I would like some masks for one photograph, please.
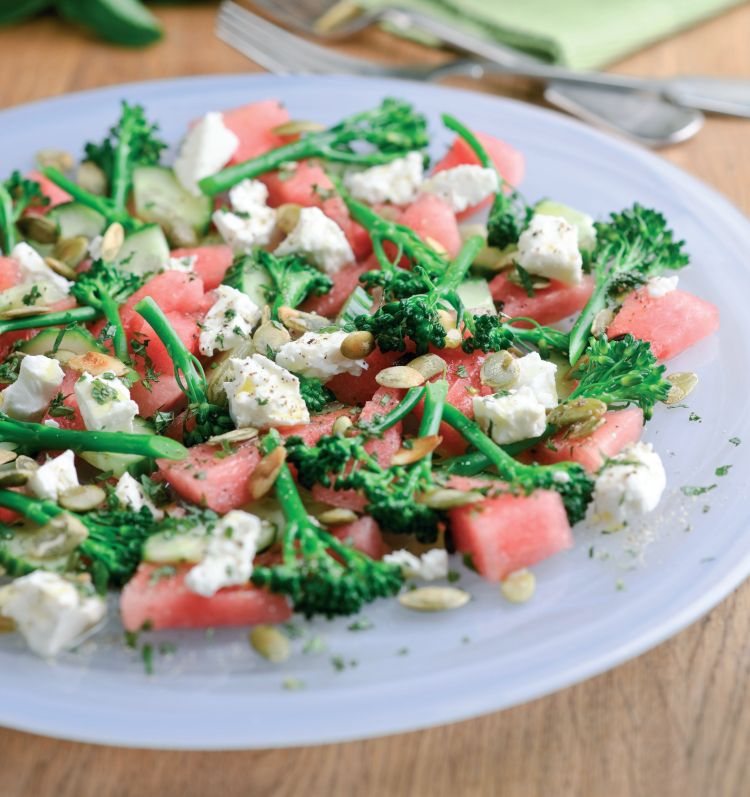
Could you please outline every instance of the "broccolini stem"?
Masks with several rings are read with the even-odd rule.
[[[73,323],[85,323],[99,318],[102,314],[99,310],[86,306],[81,306],[69,310],[0,321],[0,335],[7,332],[55,326],[63,326]]]
[[[62,514],[63,510],[52,502],[35,499],[18,492],[2,489],[0,493],[0,506],[9,509],[22,515],[37,524],[44,525],[57,515]]]
[[[186,395],[192,404],[201,404],[206,401],[207,382],[201,363],[189,352],[161,309],[151,297],[146,297],[135,305],[134,309],[147,321],[166,348],[174,364],[175,377],[180,388]]]
[[[13,207],[13,200],[10,194],[0,180],[0,233],[3,237],[2,244],[2,248],[6,255],[10,255],[11,251],[15,247],[17,240]]]
[[[528,317],[512,317],[505,322],[505,326],[510,329],[515,341],[532,345],[542,354],[547,356],[553,353],[567,354],[569,349],[569,334],[547,326],[543,326],[533,319]],[[523,328],[512,325],[519,320],[533,324],[532,328]]]
[[[175,440],[162,436],[100,431],[84,431],[55,428],[32,422],[18,421],[0,413],[0,442],[12,442],[32,451],[71,449],[76,452],[99,451],[180,460],[187,456],[187,449]]]
[[[447,268],[441,277],[437,287],[443,293],[455,291],[465,278],[467,273],[479,252],[484,247],[484,241],[482,237],[478,235],[474,235],[467,239],[463,244],[455,259],[451,261]]]
[[[496,170],[494,164],[483,146],[474,134],[457,119],[451,115],[447,114],[442,114],[441,119],[444,125],[464,139],[474,152],[479,160],[482,167]],[[503,181],[501,176],[498,174],[501,182]]]
[[[418,405],[425,393],[426,388],[422,386],[408,389],[405,395],[398,405],[380,418],[369,423],[367,428],[368,432],[374,435],[379,435],[386,431],[395,425],[405,417]]]
[[[569,363],[574,366],[585,350],[591,332],[592,325],[598,313],[606,308],[610,284],[604,280],[596,286],[588,302],[579,316],[569,334]]]
[[[440,465],[441,470],[454,475],[471,476],[476,475],[487,469],[493,464],[487,454],[477,451],[471,451],[442,461]],[[512,457],[542,442],[557,431],[556,427],[548,425],[544,433],[540,436],[498,447]]]

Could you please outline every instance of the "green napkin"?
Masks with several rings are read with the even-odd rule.
[[[361,5],[371,8],[396,6],[431,14],[463,29],[525,51],[542,58],[578,69],[595,69],[614,61],[638,49],[732,6],[741,4],[741,0],[359,0]]]

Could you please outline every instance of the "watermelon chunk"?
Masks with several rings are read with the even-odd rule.
[[[332,528],[331,533],[339,539],[348,543],[357,550],[374,559],[381,559],[388,549],[384,542],[379,526],[373,518],[366,516],[350,523]]]
[[[79,410],[74,390],[75,383],[80,378],[80,372],[70,369],[64,368],[64,378],[59,391],[64,395],[63,405],[71,409],[74,413],[70,416],[64,416],[52,418],[48,413],[45,414],[44,420],[50,419],[56,421],[62,429],[83,430],[86,428]]]
[[[150,383],[148,390],[142,381],[137,382],[131,389],[131,398],[139,405],[139,414],[143,417],[149,418],[158,411],[178,411],[186,404],[187,400],[172,373],[163,373],[158,376],[158,380]],[[145,376],[141,369],[141,377]]]
[[[229,163],[238,163],[257,156],[282,145],[285,141],[282,137],[272,132],[274,128],[289,121],[288,111],[278,100],[270,99],[245,105],[223,113],[223,122],[239,139],[239,145]]]
[[[139,631],[145,626],[154,629],[199,628],[281,623],[289,619],[291,610],[285,598],[252,585],[224,588],[211,597],[205,597],[190,591],[185,584],[185,576],[191,565],[179,566],[175,575],[164,577],[156,572],[158,565],[142,563],[133,577],[124,587],[120,600],[120,610],[122,622],[127,631]]]
[[[19,263],[13,258],[0,256],[0,291],[6,290],[20,284],[22,280],[22,275]]]
[[[139,341],[149,340],[145,350],[158,374],[174,374],[174,364],[164,345],[148,323],[141,316],[133,315],[129,325],[129,333]],[[198,324],[193,316],[174,311],[165,312],[166,318],[188,350],[194,355],[198,349],[199,330]],[[143,376],[145,366],[144,359],[137,354],[134,359],[136,368]]]
[[[301,424],[293,426],[279,427],[277,430],[280,435],[285,438],[293,436],[301,437],[307,446],[313,446],[322,436],[332,434],[333,426],[337,418],[343,415],[347,415],[351,412],[344,408],[330,412],[313,415],[311,415],[309,424]]]
[[[300,308],[306,311],[315,313],[330,318],[335,317],[351,294],[358,285],[360,275],[372,268],[369,261],[363,264],[354,263],[346,266],[332,276],[333,286],[329,292],[320,296],[314,296],[307,299]]]
[[[449,512],[450,525],[457,550],[470,556],[475,569],[485,578],[492,581],[502,580],[513,572],[530,566],[572,546],[573,538],[563,503],[559,493],[552,491],[538,490],[528,495],[506,494],[474,504],[454,509]]]
[[[197,260],[194,265],[194,272],[203,282],[204,289],[208,291],[217,287],[222,281],[233,260],[233,254],[230,247],[222,244],[218,244],[189,248],[180,248],[172,251],[171,255],[176,258],[196,256]]]
[[[529,459],[542,464],[552,464],[557,462],[570,461],[580,463],[588,472],[596,472],[602,465],[606,459],[615,456],[627,445],[638,441],[642,435],[644,421],[642,410],[636,406],[621,410],[607,412],[604,417],[604,423],[590,435],[582,438],[565,439],[563,431],[558,433],[550,438],[546,443],[541,443],[529,451]]]
[[[423,240],[432,239],[444,247],[449,258],[455,257],[461,247],[461,237],[455,215],[450,205],[436,195],[424,193],[420,195],[412,204],[405,208],[399,219],[400,223],[414,230]]]
[[[649,294],[648,289],[644,287],[630,294],[625,300],[607,331],[608,337],[613,338],[629,333],[635,337],[649,342],[655,356],[660,360],[671,359],[719,329],[719,310],[715,305],[692,294],[678,289],[656,298]]]
[[[361,405],[370,400],[379,387],[374,378],[379,371],[394,364],[405,353],[401,352],[382,352],[377,349],[365,359],[369,368],[357,377],[350,374],[340,374],[327,381],[326,386],[332,390],[338,401],[346,404]]]
[[[133,309],[140,300],[146,297],[151,297],[165,313],[177,312],[183,314],[194,313],[202,301],[205,291],[204,284],[201,279],[190,274],[174,270],[169,270],[152,277],[130,296],[121,308],[121,318],[126,329],[132,334],[141,327],[142,319]]]
[[[552,324],[580,311],[586,304],[593,290],[593,277],[586,275],[580,284],[568,285],[553,279],[547,288],[535,290],[534,296],[529,297],[524,289],[510,281],[505,273],[500,273],[490,281],[489,288],[494,301],[503,303],[502,311],[510,317],[529,317],[544,325]],[[518,326],[527,327],[532,325],[521,321]]]
[[[216,446],[201,444],[190,448],[187,459],[177,462],[169,460],[158,460],[157,464],[161,474],[180,496],[196,504],[207,507],[221,514],[242,506],[251,500],[247,481],[262,457],[256,446],[250,442],[237,447],[231,455],[221,458],[215,455],[221,450]]]
[[[54,207],[71,201],[72,197],[63,189],[58,186],[37,170],[31,170],[26,177],[39,183],[42,193],[50,202],[43,207],[31,207],[26,210],[26,215],[42,215]]]

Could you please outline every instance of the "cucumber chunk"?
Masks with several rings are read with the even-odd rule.
[[[481,278],[473,278],[466,280],[459,285],[457,289],[457,293],[463,304],[468,310],[475,314],[488,313],[495,314],[496,312],[494,301],[490,292],[489,286],[486,280]]]
[[[352,293],[347,299],[341,309],[336,319],[337,325],[342,325],[349,322],[353,322],[356,317],[363,315],[368,315],[372,314],[373,308],[373,302],[372,298],[361,286],[357,286]]]
[[[578,229],[578,241],[580,250],[592,251],[596,243],[596,234],[592,219],[588,214],[556,201],[545,199],[537,203],[534,207],[534,212],[538,214],[562,217]]]
[[[152,458],[139,455],[102,452],[80,452],[79,457],[102,472],[111,472],[114,477],[118,478],[127,472],[136,477],[152,472],[154,468],[154,463]],[[138,417],[134,418],[134,426],[133,433],[138,434],[151,435],[155,433],[151,424],[143,418]]]
[[[125,271],[142,276],[162,270],[167,263],[170,256],[170,249],[162,229],[158,225],[154,224],[145,227],[133,233],[126,238],[115,262],[116,265]]]
[[[228,271],[223,282],[249,296],[255,304],[261,307],[267,304],[267,290],[271,287],[272,281],[266,270],[251,257],[245,257],[234,262]]]
[[[103,232],[106,226],[106,219],[95,210],[76,202],[71,202],[59,205],[50,210],[47,217],[57,222],[59,226],[61,238],[69,238],[77,236],[83,236],[92,239]]]
[[[69,359],[70,354],[76,355],[91,352],[107,353],[105,349],[88,330],[82,327],[78,327],[64,330],[56,328],[48,328],[41,331],[21,345],[19,350],[25,354],[50,356],[62,361]]]
[[[196,246],[207,231],[210,224],[213,205],[210,196],[195,196],[187,191],[179,182],[170,168],[154,166],[135,169],[133,177],[133,192],[136,215],[145,222],[159,224],[174,247]]]

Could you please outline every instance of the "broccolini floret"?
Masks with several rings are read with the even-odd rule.
[[[48,199],[42,192],[40,184],[33,180],[23,177],[19,171],[14,171],[6,181],[0,183],[0,249],[8,255],[16,244],[18,237],[16,224],[26,210],[30,207],[43,207],[49,203]]]
[[[319,379],[308,377],[299,377],[300,383],[300,393],[310,413],[319,413],[323,411],[326,405],[335,400],[335,396],[332,391],[323,384]]]

